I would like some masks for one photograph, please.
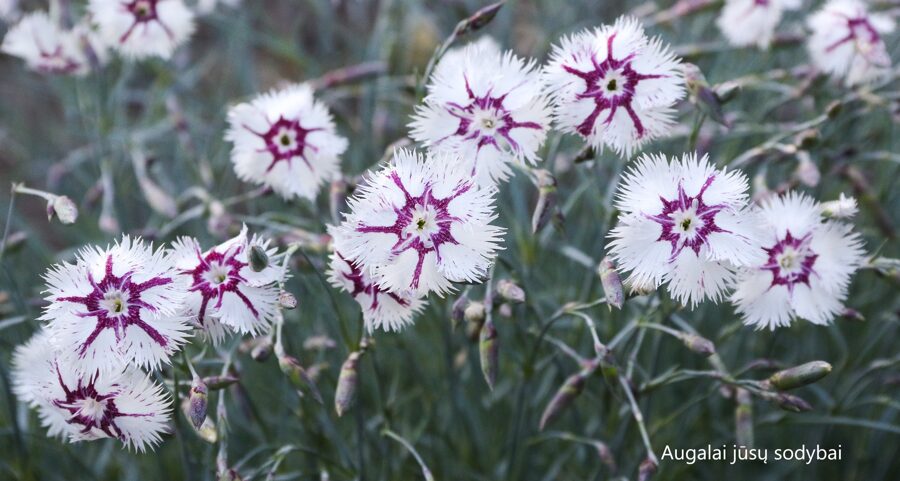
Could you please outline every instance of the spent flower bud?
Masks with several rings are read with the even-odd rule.
[[[611,258],[606,256],[600,262],[597,269],[606,298],[606,305],[620,309],[624,302],[624,293],[622,283],[619,275]]]
[[[832,366],[828,363],[824,361],[814,361],[777,372],[768,378],[768,383],[779,390],[788,390],[814,383],[824,377],[831,372]]]
[[[206,383],[200,377],[195,375],[192,381],[189,398],[189,414],[191,421],[195,428],[200,429],[206,417],[208,400],[208,391]]]
[[[349,410],[354,404],[356,400],[356,393],[358,382],[358,364],[363,352],[359,351],[353,351],[348,357],[343,364],[341,368],[335,392],[335,408],[336,412],[339,417]]]
[[[551,219],[557,210],[558,192],[557,181],[553,175],[548,171],[544,169],[535,169],[536,182],[539,192],[538,200],[533,213],[532,220],[532,232],[536,233],[542,229]]]
[[[658,466],[656,461],[652,458],[648,457],[640,464],[638,474],[638,481],[646,481],[650,479],[656,472]]]
[[[480,325],[484,322],[486,314],[485,305],[481,302],[470,302],[464,311],[464,318],[467,322]]]
[[[281,355],[278,360],[281,370],[298,390],[298,394],[302,395],[304,390],[308,391],[319,404],[324,404],[322,397],[313,379],[300,364],[296,358],[288,355]]]
[[[296,309],[298,302],[295,296],[289,292],[285,291],[282,291],[279,296],[279,305],[283,308],[289,310]]]
[[[544,428],[561,414],[583,390],[586,379],[590,372],[587,368],[575,374],[569,376],[553,397],[546,407],[540,419],[539,430],[543,431]]]
[[[812,406],[806,401],[800,397],[785,393],[777,393],[774,398],[774,402],[780,407],[785,410],[799,413],[800,412],[804,412],[812,410]]]
[[[62,224],[72,224],[77,220],[78,214],[78,209],[74,202],[67,196],[53,196],[48,202],[47,208],[48,220],[52,220],[54,214]]]
[[[463,294],[452,304],[451,313],[451,321],[454,327],[454,328],[461,322],[465,319],[465,312],[467,308],[471,302],[467,296]]]
[[[479,345],[479,349],[482,373],[490,389],[493,390],[497,376],[499,360],[499,343],[498,334],[493,322],[489,320],[482,325],[480,334]]]
[[[525,291],[519,286],[510,280],[506,279],[502,279],[496,283],[496,292],[503,298],[511,302],[520,303],[524,302],[526,298]]]
[[[265,362],[270,356],[272,352],[273,348],[272,340],[267,337],[259,339],[255,346],[251,350],[250,354],[253,359],[258,362]]]

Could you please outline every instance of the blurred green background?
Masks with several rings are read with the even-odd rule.
[[[199,19],[198,32],[170,61],[113,62],[85,78],[47,77],[27,71],[18,59],[0,55],[0,213],[8,210],[7,188],[13,180],[74,198],[82,213],[75,226],[47,222],[42,201],[19,196],[11,222],[12,241],[0,267],[0,479],[55,480],[214,480],[216,448],[193,433],[179,411],[176,429],[153,454],[130,453],[112,439],[71,445],[47,438],[35,415],[9,394],[10,352],[37,328],[44,269],[88,243],[107,244],[117,237],[100,229],[104,167],[114,195],[112,215],[123,231],[165,242],[187,233],[210,245],[227,232],[210,233],[206,214],[177,223],[150,208],[137,182],[131,153],[138,148],[150,157],[149,177],[185,211],[205,212],[198,191],[222,200],[254,189],[234,176],[223,136],[228,106],[282,83],[314,79],[334,69],[372,61],[384,62],[387,74],[320,92],[350,143],[343,170],[351,178],[376,164],[389,144],[405,136],[419,77],[435,48],[459,21],[485,4],[476,1],[245,0],[239,9],[224,8]],[[450,299],[433,298],[414,326],[398,334],[376,333],[376,346],[362,358],[358,406],[339,419],[331,406],[339,367],[362,333],[356,303],[323,284],[326,253],[311,248],[298,257],[288,289],[299,298],[300,308],[286,313],[286,348],[306,366],[317,366],[325,407],[298,397],[272,358],[260,364],[243,352],[235,358],[242,384],[225,392],[229,423],[228,460],[246,479],[265,479],[276,460],[281,461],[271,480],[422,480],[418,464],[401,445],[381,434],[386,427],[412,442],[437,480],[576,480],[635,479],[645,451],[621,390],[596,374],[570,408],[542,434],[537,428],[541,412],[562,382],[579,368],[538,333],[562,304],[602,298],[603,292],[592,265],[604,256],[605,235],[615,218],[610,202],[625,161],[608,151],[592,162],[571,163],[581,146],[576,138],[552,133],[544,149],[544,166],[558,176],[565,228],[531,235],[531,213],[538,193],[526,176],[519,174],[498,194],[500,223],[509,230],[495,276],[515,280],[527,291],[527,302],[495,317],[501,345],[499,380],[492,393],[481,376],[477,344],[449,322]],[[843,462],[744,464],[662,462],[654,480],[773,479],[870,480],[895,479],[900,468],[900,362],[897,278],[868,269],[856,274],[847,304],[865,317],[864,322],[841,319],[824,328],[803,321],[772,333],[742,327],[731,306],[705,304],[694,310],[680,309],[663,293],[630,299],[620,312],[600,306],[588,310],[606,343],[634,319],[651,319],[677,328],[682,321],[713,341],[726,366],[735,372],[760,358],[785,366],[823,359],[835,366],[828,378],[796,392],[815,407],[811,412],[793,415],[757,398],[752,410],[756,446],[774,449],[816,445],[843,448]],[[808,75],[802,20],[819,3],[806,1],[802,10],[788,13],[779,28],[785,40],[768,52],[727,48],[714,24],[717,6],[648,27],[701,69],[712,85],[769,72],[765,81],[750,81],[723,107],[731,129],[706,121],[691,140],[698,109],[686,100],[679,105],[680,126],[673,137],[644,148],[677,156],[694,145],[722,166],[747,150],[822,114],[831,101],[851,94],[833,81]],[[900,255],[895,235],[900,210],[898,121],[900,90],[895,82],[844,103],[840,114],[818,126],[818,141],[807,150],[822,176],[817,187],[798,187],[825,201],[843,192],[865,197],[855,223],[869,250],[894,259]],[[708,362],[665,333],[640,328],[625,333],[614,354],[629,369],[657,456],[665,446],[684,448],[735,443],[735,403],[710,379],[693,379],[645,390],[641,386],[671,369],[709,369]],[[482,31],[518,53],[544,61],[552,43],[562,35],[615,20],[621,13],[636,12],[649,24],[673,2],[513,1]],[[291,240],[298,230],[321,234],[330,217],[327,188],[317,201],[285,203],[273,196],[229,207],[232,231],[242,222],[281,240]],[[767,152],[744,169],[749,176],[761,175],[771,189],[795,183],[796,156]],[[567,316],[546,331],[588,357],[593,343],[583,321]],[[318,334],[335,339],[336,347],[322,351],[304,349],[304,340]],[[618,469],[601,463],[595,447],[577,440],[598,440],[609,446]],[[199,368],[211,375],[220,369],[211,350]],[[893,61],[899,61],[897,34],[886,38]],[[770,371],[749,369],[742,377],[763,380]],[[46,8],[44,2],[25,2],[24,9]],[[183,380],[184,365],[173,368]]]

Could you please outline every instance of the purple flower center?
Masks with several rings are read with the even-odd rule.
[[[57,45],[52,51],[45,49],[39,45],[41,61],[38,70],[45,73],[54,74],[69,74],[77,70],[81,64],[73,59],[65,55],[63,49],[63,45]],[[41,39],[35,39],[39,42]]]
[[[716,214],[726,207],[722,204],[707,205],[703,199],[703,195],[715,178],[714,174],[707,179],[696,196],[688,196],[685,192],[681,181],[678,186],[678,196],[671,201],[660,197],[663,207],[661,214],[646,217],[662,225],[662,232],[657,240],[671,243],[671,254],[668,262],[673,262],[686,246],[699,255],[700,248],[708,242],[709,235],[714,232],[723,233],[730,232],[717,226],[715,219]]]
[[[167,339],[140,317],[142,310],[156,312],[157,308],[143,301],[140,297],[145,290],[172,283],[172,279],[168,277],[154,277],[142,283],[132,282],[133,271],[129,271],[121,276],[114,276],[113,271],[113,260],[111,254],[106,261],[104,278],[96,283],[89,269],[86,276],[93,290],[85,296],[75,296],[59,297],[57,301],[83,304],[88,311],[76,315],[83,318],[96,317],[96,326],[79,349],[79,355],[83,357],[90,346],[104,329],[113,329],[117,343],[122,341],[127,326],[136,326],[144,331],[155,342],[164,348],[167,344]]]
[[[631,63],[636,53],[632,53],[621,59],[616,59],[613,54],[613,42],[617,33],[612,33],[607,40],[607,57],[601,62],[597,61],[596,56],[592,54],[591,59],[593,69],[585,72],[563,64],[566,71],[582,79],[585,84],[585,90],[577,95],[577,99],[593,99],[595,105],[592,111],[576,129],[578,133],[585,137],[590,136],[601,113],[607,111],[607,118],[602,121],[606,124],[611,123],[619,108],[623,108],[628,113],[638,137],[642,137],[645,132],[645,127],[633,107],[633,100],[637,86],[642,80],[662,78],[666,76],[657,74],[643,74],[634,70]]]
[[[116,418],[123,417],[140,417],[149,416],[149,414],[129,414],[121,412],[114,401],[119,392],[112,392],[103,394],[99,393],[96,387],[96,376],[92,377],[85,385],[80,378],[75,388],[68,387],[64,382],[57,366],[56,365],[58,383],[65,393],[65,399],[56,399],[52,401],[53,405],[71,413],[66,423],[84,426],[80,432],[84,434],[89,432],[94,428],[98,429],[110,437],[122,438],[122,431],[116,424]]]
[[[351,270],[350,274],[342,272],[341,275],[352,284],[352,290],[349,294],[354,298],[359,295],[364,293],[370,295],[372,299],[370,307],[374,311],[379,305],[379,295],[387,295],[400,305],[405,307],[409,305],[409,302],[396,294],[382,289],[371,281],[367,281],[365,274],[356,266],[352,263],[348,261],[339,253],[335,252],[335,254],[348,265]]]
[[[124,34],[120,37],[119,42],[122,43],[126,42],[133,32],[139,25],[143,25],[146,29],[150,22],[157,22],[169,37],[173,39],[174,35],[169,28],[169,27],[162,22],[158,15],[157,8],[160,0],[131,0],[122,2],[122,6],[133,16],[132,24]]]
[[[183,271],[192,277],[193,283],[189,290],[200,294],[202,298],[197,318],[200,325],[204,325],[210,300],[216,300],[215,308],[220,309],[225,293],[232,293],[240,299],[255,317],[259,318],[259,313],[250,300],[240,289],[240,285],[248,281],[239,273],[248,263],[240,261],[236,258],[243,250],[242,244],[228,248],[224,253],[212,251],[204,256],[198,249],[196,253],[200,262],[194,269]]]
[[[809,276],[814,273],[813,267],[818,256],[810,248],[811,233],[799,238],[794,238],[788,229],[784,239],[780,240],[770,248],[764,249],[768,255],[768,261],[761,269],[771,271],[773,277],[770,288],[779,285],[786,286],[791,293],[795,284],[802,283],[809,286]]]
[[[513,129],[519,128],[536,129],[540,130],[541,126],[535,122],[519,122],[514,119],[511,112],[505,108],[503,104],[508,93],[498,97],[491,96],[490,89],[485,95],[480,97],[476,96],[470,86],[468,79],[464,77],[467,95],[470,101],[465,106],[454,102],[448,102],[445,108],[449,114],[459,119],[458,129],[451,136],[461,137],[465,140],[477,142],[478,151],[485,146],[491,145],[498,150],[502,149],[500,143],[504,143],[517,152],[521,148],[510,134]],[[446,137],[437,142],[443,141]]]
[[[392,255],[398,255],[408,250],[417,251],[418,259],[410,286],[414,289],[418,289],[423,263],[426,255],[433,252],[437,255],[437,262],[441,262],[440,247],[445,244],[459,244],[450,231],[453,222],[461,220],[451,215],[448,208],[450,202],[470,189],[472,184],[464,182],[456,186],[452,194],[444,198],[438,198],[433,195],[433,188],[431,184],[427,184],[420,195],[412,196],[406,189],[397,173],[393,171],[389,176],[405,196],[404,206],[394,208],[397,218],[394,224],[389,226],[371,226],[360,223],[356,231],[363,233],[386,233],[396,235],[398,239],[391,249]]]
[[[876,46],[880,41],[880,35],[874,27],[865,16],[852,17],[848,17],[838,14],[845,19],[848,31],[847,35],[834,42],[826,48],[826,52],[831,52],[840,46],[846,43],[853,42],[857,43],[857,48],[865,58],[874,63],[884,63],[879,61],[880,56],[875,52]]]
[[[276,122],[272,123],[266,132],[257,132],[244,125],[247,130],[261,138],[266,145],[257,152],[267,152],[272,156],[272,160],[266,171],[271,171],[279,161],[285,161],[290,165],[292,159],[298,157],[303,160],[309,169],[314,170],[306,155],[306,148],[315,153],[319,149],[308,142],[307,136],[313,132],[323,130],[322,128],[305,128],[301,126],[299,120],[288,120],[281,115]]]

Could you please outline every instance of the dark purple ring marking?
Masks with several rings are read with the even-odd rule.
[[[258,133],[245,124],[243,127],[263,140],[266,144],[264,148],[258,150],[258,152],[269,152],[272,156],[272,160],[266,171],[270,172],[278,162],[285,161],[290,165],[293,158],[298,156],[311,171],[315,170],[305,155],[306,148],[313,152],[318,152],[318,148],[308,142],[307,138],[310,133],[323,130],[321,127],[313,128],[305,128],[301,126],[299,120],[289,120],[280,115],[278,120],[270,125],[267,131]],[[285,132],[294,133],[294,137],[292,140]]]
[[[763,248],[768,255],[767,263],[760,269],[770,271],[773,277],[769,289],[778,285],[786,286],[789,292],[793,293],[794,286],[799,283],[809,286],[810,276],[815,274],[813,267],[818,257],[809,247],[811,239],[811,232],[799,238],[794,237],[788,229],[785,237],[770,248]],[[794,270],[789,270],[795,261],[792,257],[791,261],[792,265],[783,266],[780,257],[787,249],[791,249],[799,260],[799,264]]]
[[[239,272],[249,263],[238,261],[237,256],[244,250],[242,245],[230,246],[223,254],[213,250],[204,256],[197,247],[195,252],[199,263],[195,268],[181,272],[192,277],[193,282],[188,291],[199,292],[202,298],[196,321],[202,326],[205,326],[207,308],[210,300],[216,300],[215,309],[220,309],[225,293],[233,293],[243,302],[255,318],[259,319],[259,313],[250,300],[240,289],[240,284],[248,282]]]
[[[685,247],[689,247],[698,255],[702,246],[708,243],[708,236],[713,233],[731,233],[716,224],[715,219],[716,214],[727,207],[722,204],[707,205],[703,199],[704,193],[715,179],[715,175],[707,178],[700,190],[696,196],[688,196],[685,192],[682,181],[678,183],[678,197],[670,201],[660,197],[663,207],[662,212],[657,215],[644,215],[662,226],[662,232],[656,242],[665,241],[671,243],[671,254],[668,262],[673,262]],[[693,209],[693,216],[682,220],[678,226],[675,220],[676,214],[688,211]],[[691,237],[684,236],[693,226],[696,230]],[[701,221],[702,225],[698,228],[691,223]]]
[[[146,27],[149,23],[154,21],[159,24],[170,39],[174,39],[174,34],[166,24],[159,18],[157,10],[159,0],[128,0],[122,2],[122,6],[134,17],[131,25],[125,33],[120,37],[119,42],[122,43],[126,42],[138,25],[144,25]]]

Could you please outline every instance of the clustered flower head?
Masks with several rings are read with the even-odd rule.
[[[432,291],[442,295],[452,289],[452,282],[478,282],[484,277],[498,249],[504,229],[490,224],[496,217],[493,205],[493,189],[479,187],[466,170],[459,168],[459,161],[446,153],[429,153],[425,155],[410,150],[399,150],[394,153],[393,161],[376,174],[370,176],[349,201],[350,212],[340,226],[333,230],[335,250],[357,266],[385,290],[419,296]]]
[[[263,94],[248,103],[241,103],[230,110],[228,116],[229,128],[225,138],[233,143],[232,160],[238,177],[246,181],[268,186],[285,199],[300,197],[313,200],[323,183],[332,180],[340,174],[340,157],[346,149],[348,140],[336,134],[332,116],[325,105],[314,99],[312,89],[309,85],[301,84]]]
[[[709,164],[706,156],[699,158],[693,154],[686,154],[680,159],[669,160],[663,155],[643,155],[622,180],[615,205],[621,212],[618,226],[611,231],[610,253],[622,269],[630,272],[629,282],[636,285],[657,287],[667,283],[672,296],[684,303],[694,305],[707,298],[718,301],[734,279],[735,269],[755,264],[763,256],[758,250],[760,232],[755,214],[748,208],[747,179],[741,172],[720,170]]]
[[[727,0],[716,22],[720,30],[730,44],[740,47],[755,45],[762,49],[768,48],[773,38],[775,30],[779,23],[785,10],[792,10],[800,8],[802,2],[798,0]]]
[[[670,134],[675,122],[673,105],[685,95],[680,62],[658,38],[648,39],[636,18],[622,17],[613,24],[575,34],[564,38],[554,47],[549,64],[544,69],[544,78],[554,103],[556,127],[563,131],[580,135],[593,147],[609,146],[615,152],[629,156],[647,141]]]
[[[93,32],[83,25],[68,30],[61,27],[44,12],[35,12],[27,15],[11,28],[0,46],[2,52],[22,58],[31,69],[42,73],[51,74],[84,75],[91,70],[89,51],[98,62],[105,59],[105,48]]]
[[[813,61],[821,70],[838,78],[843,78],[846,86],[853,86],[878,80],[890,72],[891,60],[884,42],[882,35],[894,31],[894,21],[890,16],[869,13],[865,3],[855,0],[830,0],[821,10],[811,16],[808,21],[813,34],[809,37],[808,48]]]
[[[543,143],[550,125],[550,111],[535,62],[522,60],[509,51],[503,53],[493,39],[485,37],[473,44],[447,53],[440,61],[431,79],[423,106],[418,106],[411,125],[411,136],[433,150],[457,154],[449,159],[463,161],[463,167],[475,176],[479,184],[487,186],[509,178],[511,162],[535,164],[538,160],[538,150]]]
[[[746,323],[759,329],[786,326],[795,318],[802,318],[817,324],[827,324],[843,311],[851,276],[861,264],[863,259],[862,241],[849,225],[838,221],[824,221],[821,206],[805,194],[789,193],[783,196],[770,199],[762,205],[760,216],[766,233],[760,248],[765,255],[764,260],[742,270],[731,298]]]
[[[83,248],[72,263],[66,261],[51,267],[45,275],[47,304],[40,319],[47,324],[27,343],[15,350],[13,380],[18,397],[37,409],[51,436],[61,436],[73,442],[109,437],[142,451],[159,443],[169,421],[170,397],[142,371],[156,371],[185,345],[195,325],[216,343],[229,331],[253,335],[268,327],[274,317],[285,272],[268,259],[277,253],[266,240],[248,234],[246,226],[237,237],[204,252],[195,238],[181,238],[168,249],[155,248],[140,239],[125,236],[112,246]],[[257,248],[266,262],[251,262],[249,252]]]

